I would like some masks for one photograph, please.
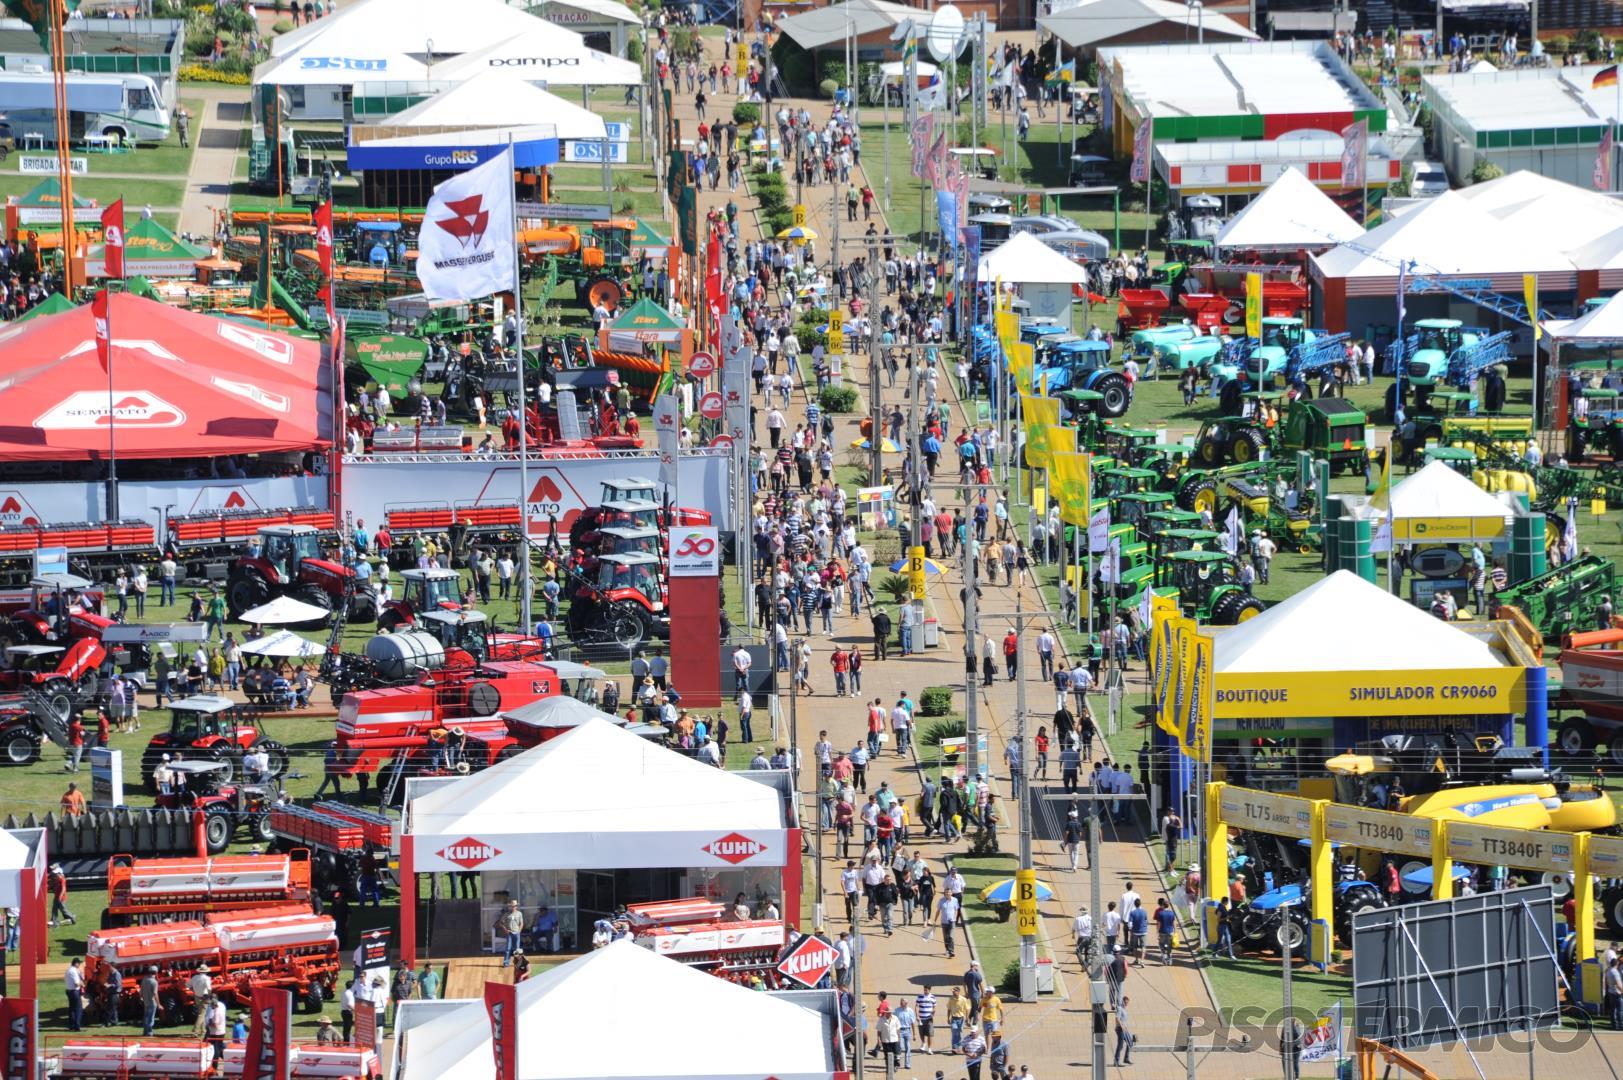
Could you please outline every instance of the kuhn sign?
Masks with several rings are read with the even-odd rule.
[[[705,845],[700,849],[713,857],[729,864],[736,865],[743,863],[766,851],[766,845],[736,832],[722,837]]]
[[[819,935],[806,935],[789,948],[777,964],[777,971],[786,978],[809,988],[815,988],[835,966],[836,954],[834,946],[825,938]]]
[[[501,851],[490,844],[473,838],[465,838],[441,849],[436,853],[447,861],[471,870],[500,855]]]

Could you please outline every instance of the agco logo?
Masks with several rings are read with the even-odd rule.
[[[689,533],[675,552],[676,557],[684,557],[689,556],[701,558],[708,558],[716,550],[716,540],[699,533]]]
[[[465,838],[441,849],[437,854],[448,861],[468,869],[472,869],[501,854],[493,845],[471,838]]]
[[[729,834],[703,846],[701,850],[716,858],[733,865],[738,865],[766,851],[766,845],[736,832]]]

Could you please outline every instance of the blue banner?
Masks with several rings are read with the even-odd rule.
[[[982,237],[982,227],[978,225],[966,225],[962,230],[962,238],[965,250],[966,274],[972,282],[978,277],[978,264],[981,253]]]
[[[471,146],[460,143],[453,145],[449,143],[440,145],[406,145],[382,143],[349,145],[347,149],[347,162],[350,170],[468,170],[508,150],[506,142],[489,145]],[[555,139],[518,140],[513,145],[515,165],[520,168],[534,168],[558,163],[560,154],[559,140]]]
[[[936,195],[939,230],[943,236],[950,237],[955,248],[958,240],[956,196],[952,191],[938,191]]]

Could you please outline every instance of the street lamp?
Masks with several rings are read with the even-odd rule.
[[[1204,5],[1202,0],[1186,0],[1188,11],[1196,18],[1197,28],[1197,44],[1203,45],[1204,41],[1203,32],[1203,13]]]

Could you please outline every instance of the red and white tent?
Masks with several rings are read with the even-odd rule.
[[[110,296],[111,378],[99,359],[93,315],[88,305],[11,326],[0,332],[0,386],[7,407],[0,425],[0,460],[86,461],[103,459],[109,454],[109,426],[119,458],[197,457],[319,449],[332,445],[332,377],[324,365],[321,344],[125,294]]]

